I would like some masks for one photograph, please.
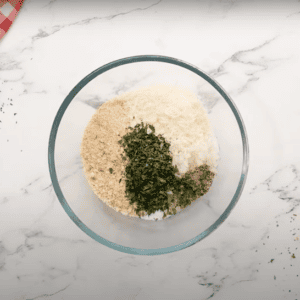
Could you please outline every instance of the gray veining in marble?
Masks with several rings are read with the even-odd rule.
[[[55,300],[83,299],[142,300],[147,299],[200,300],[249,300],[300,299],[300,158],[300,83],[300,1],[242,1],[224,0],[202,1],[91,1],[48,1],[26,0],[15,22],[0,44],[0,297],[4,300],[50,299]],[[227,220],[211,235],[197,244],[179,252],[153,257],[128,255],[111,249],[95,242],[73,223],[62,208],[54,192],[49,175],[47,157],[49,135],[54,118],[64,98],[81,79],[95,69],[113,60],[140,54],[156,54],[174,57],[191,63],[215,78],[234,100],[243,117],[248,133],[251,153],[249,174],[241,199]],[[90,98],[81,98],[93,110],[103,101],[96,95]],[[212,99],[207,108],[212,109],[219,99]],[[204,97],[209,92],[199,89],[198,93]],[[74,168],[68,174],[76,172],[76,163]],[[119,91],[129,88],[120,86]]]

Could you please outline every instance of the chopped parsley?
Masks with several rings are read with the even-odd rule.
[[[209,169],[209,165],[203,165],[188,172],[181,177],[176,176],[178,172],[177,166],[172,166],[172,157],[169,150],[170,144],[160,135],[156,136],[154,125],[141,123],[137,124],[134,128],[129,127],[130,131],[118,142],[123,147],[127,158],[122,157],[123,161],[128,158],[128,163],[125,168],[125,174],[126,196],[129,200],[131,205],[136,204],[136,213],[141,216],[146,212],[149,215],[158,210],[165,211],[164,216],[176,214],[176,205],[183,209],[195,200],[207,193],[212,182],[214,175]]]

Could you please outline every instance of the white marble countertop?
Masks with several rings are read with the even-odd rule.
[[[249,300],[300,299],[300,100],[300,1],[236,1],[232,0],[194,1],[149,0],[131,1],[52,1],[26,0],[12,28],[0,43],[0,289],[1,300],[42,299],[130,299]],[[250,166],[246,185],[238,204],[225,222],[213,233],[197,244],[184,250],[160,256],[135,256],[116,251],[99,244],[78,228],[66,214],[52,189],[47,160],[49,134],[56,113],[67,94],[83,77],[102,65],[120,58],[143,54],[157,54],[178,58],[197,66],[214,77],[227,91],[235,102],[244,120],[250,143]]]

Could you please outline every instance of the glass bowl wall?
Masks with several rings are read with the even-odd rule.
[[[50,135],[48,157],[50,174],[54,189],[58,198],[64,209],[77,226],[94,239],[104,245],[120,251],[133,254],[152,255],[164,254],[180,250],[190,246],[200,241],[214,231],[228,216],[240,198],[246,179],[248,168],[248,142],[245,127],[236,106],[220,85],[202,71],[195,67],[180,60],[168,57],[152,55],[144,55],[125,58],[109,63],[97,69],[88,75],[77,84],[63,102],[55,118]],[[80,146],[85,128],[97,108],[105,102],[122,93],[156,83],[170,84],[189,88],[198,98],[206,109],[219,145],[219,154],[218,173],[209,192],[176,215],[161,221],[152,221],[129,217],[117,212],[98,199],[91,189],[85,177],[80,152]]]

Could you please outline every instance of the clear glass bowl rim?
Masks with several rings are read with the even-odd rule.
[[[56,115],[51,129],[48,147],[48,163],[51,180],[55,192],[62,206],[73,222],[88,235],[99,243],[111,248],[125,253],[139,255],[158,255],[170,253],[184,249],[197,243],[206,237],[221,225],[231,212],[237,203],[242,193],[247,177],[249,165],[249,150],[248,139],[244,123],[240,114],[236,106],[231,98],[219,84],[208,75],[197,67],[178,59],[170,57],[158,55],[139,55],[124,58],[110,62],[100,67],[89,74],[78,83],[69,93],[61,105]],[[243,149],[243,159],[241,176],[235,193],[230,203],[218,220],[202,233],[191,239],[178,245],[164,248],[152,249],[141,249],[122,246],[105,239],[94,232],[90,229],[77,217],[68,204],[61,190],[56,174],[54,154],[55,148],[55,144],[58,128],[64,113],[75,96],[83,87],[96,77],[109,70],[122,65],[139,62],[147,62],[149,61],[162,62],[176,65],[192,71],[204,79],[209,83],[217,90],[227,103],[231,109],[237,121],[241,134]]]

